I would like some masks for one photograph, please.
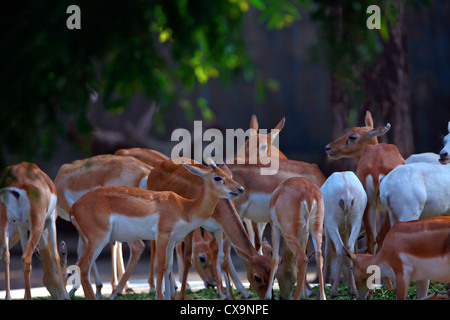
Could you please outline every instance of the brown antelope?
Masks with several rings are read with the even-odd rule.
[[[217,273],[216,265],[217,263],[218,248],[217,243],[214,237],[208,230],[204,230],[202,235],[201,227],[194,230],[193,239],[193,265],[195,269],[202,279],[206,288],[212,287],[216,286],[219,281],[219,276]]]
[[[368,298],[369,289],[367,284],[369,276],[368,270],[369,266],[378,266],[382,277],[387,276],[396,282],[396,296],[398,300],[405,300],[410,281],[416,281],[418,299],[426,297],[428,286],[430,280],[440,282],[450,282],[450,217],[443,216],[405,222],[398,222],[389,230],[380,249],[376,255],[366,254],[355,254],[344,248],[353,262],[355,280],[358,291],[358,295],[360,299]]]
[[[275,140],[284,126],[285,122],[284,116],[273,130],[268,134],[263,134],[258,132],[259,128],[259,124],[256,115],[252,115],[249,127],[250,131],[250,135],[244,146],[238,151],[233,163],[241,163],[238,161],[242,161],[250,163],[255,163],[260,156],[273,157],[280,159],[288,159],[277,147],[273,145]],[[263,231],[266,223],[258,223],[245,218],[244,221],[246,225],[249,236],[255,248],[260,249],[260,244],[262,243]],[[255,145],[257,149],[256,159],[251,159],[251,157],[255,157],[249,149]]]
[[[140,161],[132,157],[126,157],[115,155],[99,155],[93,157],[75,161],[74,162],[62,165],[55,179],[55,184],[59,195],[57,204],[59,216],[63,219],[69,221],[69,212],[72,205],[83,195],[93,189],[105,186],[123,185],[147,188],[147,180],[151,167]],[[112,248],[112,278],[111,285],[115,288],[118,282],[117,276],[122,277],[124,270],[121,243],[116,243]],[[101,293],[102,283],[96,266],[94,263],[94,271],[97,288],[96,293],[98,298],[102,297]],[[81,252],[81,241],[79,241],[78,251]]]
[[[303,282],[306,276],[306,272],[308,260],[306,253],[308,240],[310,235],[314,246],[317,270],[319,278],[319,296],[321,300],[326,300],[322,270],[323,266],[323,260],[321,249],[323,231],[324,209],[324,205],[321,191],[314,182],[309,179],[300,177],[286,179],[275,189],[270,200],[271,219],[273,250],[270,281],[265,298],[272,299],[272,286],[279,262],[279,248],[281,235],[283,236],[287,245],[294,255],[296,260],[297,268],[297,287],[294,295],[294,299],[299,299],[303,286]]]
[[[215,267],[215,264],[211,264],[212,259],[211,254],[212,254],[211,250],[214,250],[214,243],[217,247],[217,243],[209,238],[208,234],[210,235],[208,231],[206,231],[207,237],[209,241],[205,242],[202,236],[195,233],[194,240],[194,266],[207,287],[217,282],[215,277],[214,279],[215,270],[211,269]],[[153,167],[157,166],[162,162],[169,159],[167,156],[155,150],[143,148],[131,148],[129,149],[121,149],[115,152],[115,155],[130,156],[135,158]],[[150,286],[150,292],[155,290],[154,270],[155,256],[155,241],[151,239],[150,244],[151,258],[148,282]],[[180,243],[177,249],[177,255],[178,269],[181,275],[183,270],[182,261],[182,243]],[[157,191],[154,187],[150,187],[147,189]],[[182,282],[182,276],[180,276],[180,282]],[[211,247],[206,246],[209,243]],[[218,259],[214,258],[214,262]]]
[[[153,167],[158,165],[161,162],[168,159],[168,157],[160,152],[157,151],[152,149],[140,148],[130,148],[128,149],[120,149],[118,150],[113,154],[117,155],[126,156],[130,156],[135,158]]]
[[[124,186],[104,187],[92,190],[78,200],[71,208],[70,215],[72,222],[78,230],[85,245],[84,251],[77,264],[80,268],[81,276],[81,282],[87,299],[96,299],[89,281],[90,269],[103,248],[109,242],[114,241],[127,242],[139,240],[156,240],[157,282],[156,299],[171,299],[171,294],[169,274],[172,266],[173,252],[176,242],[184,239],[188,233],[199,227],[211,216],[220,198],[230,199],[237,198],[245,190],[220,168],[215,165],[214,161],[210,160],[212,168],[206,171],[186,164],[182,165],[191,173],[202,177],[204,182],[200,194],[194,199],[186,199],[173,192],[167,191],[153,191],[132,187]],[[125,272],[116,289],[109,298],[114,299],[123,288],[139,258],[144,248],[142,241],[140,245],[135,247],[131,246],[131,257]],[[165,291],[163,296],[162,287],[163,275],[165,282]]]
[[[381,229],[377,226],[378,218],[376,214],[377,210],[384,212],[385,211],[379,199],[379,183],[393,168],[406,163],[395,145],[382,143],[379,144],[377,137],[385,134],[390,128],[390,124],[374,129],[371,113],[367,110],[365,118],[366,127],[354,127],[341,137],[324,147],[329,158],[333,159],[346,158],[352,158],[358,160],[356,173],[366,191],[368,203],[363,216],[363,221],[366,233],[367,241],[367,245],[369,253],[374,253],[376,242],[381,242],[385,234],[389,227],[389,222],[384,214],[384,223]],[[374,238],[379,232],[379,239]]]
[[[128,156],[133,157],[152,167],[158,166],[162,161],[169,159],[167,156],[160,152],[152,149],[142,148],[131,148],[127,149],[120,149],[115,152],[115,155]],[[155,251],[155,241],[151,239],[150,244],[150,248],[151,256],[149,274],[148,282],[150,287],[150,292],[154,291],[155,289],[154,271],[155,255],[153,254]],[[180,262],[179,265],[180,268]]]
[[[220,200],[217,205],[213,213],[212,218],[207,220],[203,225],[204,229],[214,230],[219,249],[219,252],[222,245],[222,231],[233,244],[238,254],[244,262],[247,272],[247,277],[250,283],[250,287],[255,290],[259,297],[263,297],[267,287],[267,282],[270,271],[270,261],[268,257],[259,255],[251,243],[246,233],[243,225],[233,203],[229,200]],[[183,166],[176,164],[170,159],[161,163],[161,165],[154,168],[149,176],[148,183],[149,189],[159,191],[167,190],[172,191],[186,198],[192,199],[198,196],[202,189],[203,182],[200,177],[190,174]],[[191,265],[191,241],[188,236],[185,242],[184,267],[182,280],[182,284],[180,296],[183,300],[186,281],[187,273]],[[225,258],[219,253],[217,265],[218,269],[217,274],[220,279],[221,265]],[[221,280],[216,282],[218,288],[218,292],[224,299]],[[192,165],[201,169],[205,170],[208,168],[201,164],[196,163]],[[227,166],[218,166],[231,175]],[[226,297],[232,299],[232,294],[229,290]],[[224,252],[230,260],[229,250]],[[240,282],[233,279],[236,285]],[[229,262],[230,267],[233,264]]]
[[[25,280],[25,299],[31,299],[30,279],[32,256],[36,246],[39,252],[44,273],[43,282],[54,299],[69,299],[65,288],[64,279],[60,265],[60,258],[57,247],[56,222],[57,214],[56,210],[57,194],[55,186],[52,180],[34,164],[25,162],[20,163],[6,168],[0,182],[0,238],[2,257],[5,265],[6,299],[10,299],[10,276],[9,269],[10,257],[9,248],[20,240],[22,247],[22,261]]]
[[[248,159],[253,155],[250,149],[252,146],[256,146],[257,153],[256,156],[259,157],[263,155],[270,157],[277,157],[283,159],[288,159],[277,147],[273,145],[280,132],[284,128],[285,120],[284,116],[271,132],[267,134],[263,134],[258,132],[259,128],[259,124],[256,115],[252,115],[249,128],[250,130],[250,135],[244,146],[237,152],[236,159]]]
[[[277,174],[261,176],[261,168],[268,166],[258,162],[255,164],[232,164],[228,165],[233,174],[234,179],[246,188],[246,193],[240,198],[235,201],[236,207],[242,219],[247,218],[257,223],[266,224],[270,221],[270,198],[275,189],[286,179],[294,177],[303,177],[308,178],[314,182],[318,187],[322,186],[326,179],[317,165],[304,162],[285,159],[278,159],[278,169]],[[290,288],[289,279],[293,279],[287,274],[281,275],[287,278],[279,282],[280,291],[286,292],[289,290],[280,287],[286,285]],[[287,258],[282,261],[288,261],[288,256]]]

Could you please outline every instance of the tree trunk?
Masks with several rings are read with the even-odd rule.
[[[400,152],[405,158],[414,152],[409,85],[408,86],[409,70],[407,56],[406,28],[404,12],[404,1],[397,1],[398,15],[398,19],[396,24],[389,24],[389,37],[386,41],[382,39],[383,48],[383,52],[372,67],[366,69],[363,73],[364,87],[367,94],[364,111],[368,110],[372,111],[375,126],[381,126],[388,122],[392,124],[391,132],[387,134],[386,141],[395,144],[398,148]]]

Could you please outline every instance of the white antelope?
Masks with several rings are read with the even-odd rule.
[[[373,274],[374,266],[379,267],[381,277],[388,277],[396,282],[396,296],[398,300],[405,300],[410,281],[416,281],[418,299],[425,297],[428,289],[429,281],[450,282],[450,248],[449,244],[450,228],[450,217],[434,217],[426,219],[397,223],[389,230],[379,251],[376,255],[366,254],[355,254],[349,251],[344,247],[353,263],[354,273],[359,299],[369,298],[368,278]]]
[[[55,179],[55,183],[58,194],[58,200],[57,204],[59,216],[66,221],[70,221],[69,212],[72,205],[82,196],[93,189],[106,186],[122,185],[140,187],[146,189],[148,176],[151,170],[151,167],[140,161],[132,157],[128,157],[106,154],[75,161],[74,162],[62,165]],[[111,285],[115,288],[124,271],[124,266],[122,254],[122,247],[121,243],[115,243],[112,247],[112,278]],[[96,266],[94,263],[94,273],[96,280],[96,293],[98,298],[102,297],[101,291],[102,283]],[[79,254],[81,254],[81,240],[79,240],[78,249]],[[71,294],[75,293],[73,288]]]
[[[294,299],[299,299],[302,292],[303,294],[303,285],[306,275],[308,259],[306,252],[309,237],[310,235],[314,246],[317,270],[319,278],[319,299],[326,300],[322,270],[323,266],[323,260],[321,248],[323,231],[324,209],[324,205],[322,195],[320,190],[314,182],[309,179],[300,177],[296,177],[285,180],[275,189],[270,200],[270,204],[273,250],[271,273],[268,289],[265,298],[272,299],[272,286],[279,262],[279,248],[281,235],[283,236],[287,245],[294,255],[296,260],[297,268],[297,286],[294,295]]]
[[[408,164],[419,162],[424,162],[438,164],[440,163],[445,165],[450,163],[450,155],[449,157],[450,149],[450,122],[448,122],[448,131],[449,133],[443,140],[444,147],[441,150],[439,154],[431,152],[422,153],[418,154],[414,154],[409,157],[404,161]]]
[[[7,167],[0,181],[0,250],[5,267],[6,299],[11,299],[10,292],[10,257],[9,248],[19,241],[19,235],[23,253],[22,260],[25,282],[25,299],[31,299],[30,279],[32,256],[36,246],[38,249],[44,273],[43,282],[54,299],[68,299],[60,264],[60,258],[57,247],[56,220],[57,215],[56,210],[57,195],[55,186],[52,180],[34,164],[25,162]]]
[[[351,265],[348,260],[344,258],[345,253],[342,248],[345,246],[354,253],[355,251],[355,246],[361,227],[362,219],[367,203],[367,195],[360,181],[353,172],[348,171],[346,172],[335,172],[328,178],[321,188],[325,209],[324,227],[325,231],[325,266],[329,265],[332,252],[332,242],[336,251],[337,258],[331,263],[334,277],[331,293],[331,297],[336,297],[341,271],[346,276],[350,276],[348,286],[352,294],[356,296],[356,289],[354,279],[351,271]],[[344,263],[344,269],[341,268]]]
[[[405,166],[401,166],[395,169],[384,178],[380,185],[380,198],[389,215],[391,226],[400,221],[407,221],[436,216],[450,215],[450,167],[438,164],[424,163],[413,163]]]
[[[156,298],[169,300],[171,296],[171,288],[169,274],[172,268],[173,257],[172,253],[176,242],[184,239],[188,233],[199,227],[211,216],[220,198],[230,199],[237,198],[245,190],[211,160],[212,168],[206,171],[184,164],[185,168],[194,174],[202,177],[204,181],[202,189],[198,196],[192,200],[184,198],[173,192],[167,191],[160,192],[125,186],[103,187],[91,191],[79,199],[71,208],[70,215],[72,222],[78,230],[85,245],[84,251],[77,264],[80,268],[82,285],[87,299],[96,299],[89,280],[92,264],[98,256],[105,245],[111,241],[127,242],[140,240],[156,240],[157,282],[156,287]],[[141,246],[131,247],[131,256],[126,270],[116,289],[110,298],[114,299],[123,288],[144,248],[142,241]],[[163,296],[162,285],[164,275],[165,292]]]
[[[380,185],[380,198],[389,215],[391,225],[393,225],[398,221],[408,221],[437,216],[450,215],[450,173],[450,166],[423,162],[423,163],[418,162],[399,167],[395,169],[384,178]],[[445,148],[441,152],[441,163],[446,165]],[[450,132],[444,139],[444,144],[447,146],[450,140]]]
[[[443,140],[444,146],[439,155],[440,157],[439,162],[444,165],[450,163],[450,120],[448,123],[448,131],[449,133],[445,136]]]
[[[381,218],[377,216],[377,211],[386,212],[379,199],[379,189],[380,181],[392,170],[396,167],[406,163],[395,145],[382,143],[378,143],[377,137],[386,134],[390,128],[390,124],[374,129],[371,113],[367,110],[365,118],[366,127],[355,127],[350,130],[344,135],[326,146],[325,150],[329,158],[333,159],[346,158],[352,158],[358,160],[356,175],[360,180],[367,194],[368,202],[363,218],[367,240],[367,246],[369,253],[375,252],[375,245],[381,243],[387,230],[389,229],[389,224],[384,213]],[[379,221],[385,219],[383,224],[380,228]]]

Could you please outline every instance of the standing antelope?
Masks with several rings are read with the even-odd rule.
[[[374,129],[371,113],[367,110],[365,118],[366,127],[354,127],[341,137],[326,146],[325,150],[329,158],[333,159],[346,158],[352,158],[358,160],[356,174],[360,180],[367,194],[367,206],[363,216],[363,221],[365,228],[369,253],[374,253],[377,241],[381,242],[389,225],[388,220],[384,218],[384,224],[380,231],[378,224],[377,210],[383,212],[385,211],[379,199],[379,189],[380,181],[391,171],[396,167],[406,163],[395,145],[382,143],[379,144],[377,137],[383,135],[388,132],[390,128],[390,124]],[[379,232],[379,239],[375,238]]]
[[[384,178],[380,185],[380,198],[389,215],[391,226],[398,221],[407,221],[436,216],[450,215],[450,167],[438,164],[424,163],[413,163],[405,166],[401,166],[395,169]]]
[[[439,155],[440,157],[439,162],[444,165],[450,163],[450,120],[448,123],[448,131],[449,133],[445,136],[443,140],[444,146]]]
[[[297,268],[297,287],[294,295],[294,299],[299,299],[303,286],[303,282],[306,276],[308,258],[306,254],[308,239],[310,235],[314,246],[317,270],[319,278],[319,296],[321,300],[326,300],[322,270],[323,266],[323,260],[321,248],[323,231],[324,209],[324,205],[322,195],[320,190],[314,182],[309,179],[300,177],[296,177],[285,180],[275,189],[270,200],[271,219],[273,250],[271,269],[271,275],[267,292],[265,298],[272,299],[272,287],[279,261],[279,248],[281,235],[283,236],[287,245],[294,255],[296,260]]]
[[[382,277],[387,276],[396,282],[396,296],[398,300],[405,300],[410,281],[417,281],[417,299],[426,297],[428,286],[430,280],[440,282],[450,282],[450,217],[435,217],[426,219],[406,222],[398,222],[389,230],[379,251],[376,255],[366,254],[355,254],[344,248],[353,262],[355,278],[359,299],[368,298],[369,289],[367,283],[368,277],[372,274],[367,272],[369,266],[379,266]]]
[[[119,149],[113,154],[123,156],[129,156],[135,158],[152,167],[156,167],[163,161],[169,159],[167,156],[160,152],[152,149],[142,148],[130,148],[126,149]],[[155,250],[155,241],[151,239],[150,244],[150,248],[151,256],[149,274],[148,282],[150,287],[150,292],[155,290],[154,270],[155,256],[154,254]]]
[[[344,260],[344,252],[342,248],[345,246],[350,250],[354,252],[356,243],[361,227],[362,217],[367,204],[367,195],[361,183],[357,177],[353,172],[348,171],[346,172],[335,172],[329,177],[321,188],[325,209],[324,227],[326,239],[325,252],[325,267],[329,264],[331,256],[331,240],[336,251],[337,259],[333,264],[334,279],[330,297],[336,297],[343,263],[346,264],[343,272],[346,276],[350,275],[348,286],[352,294],[356,295],[356,291],[354,279],[352,273],[349,273],[351,267],[348,263],[347,259]]]
[[[273,146],[275,140],[278,136],[280,132],[284,127],[285,121],[284,116],[277,125],[273,128],[269,134],[264,134],[258,133],[259,125],[256,115],[252,115],[249,127],[250,131],[250,135],[244,146],[238,151],[233,163],[241,163],[238,161],[244,161],[244,163],[254,163],[258,161],[258,158],[263,156],[268,157],[276,157],[279,159],[288,159],[277,147]],[[242,219],[245,222],[250,239],[256,248],[262,250],[262,248],[257,248],[262,242],[263,233],[266,222],[256,222],[246,218]],[[256,145],[257,153],[255,156],[251,151],[250,148]],[[263,175],[261,178],[264,179]]]
[[[56,188],[58,192],[58,200],[57,204],[59,216],[66,221],[70,221],[69,212],[72,205],[82,196],[93,189],[105,186],[124,185],[146,188],[147,180],[151,167],[140,161],[132,157],[128,157],[106,154],[108,155],[100,155],[66,164],[62,165],[55,179]],[[111,285],[115,288],[118,282],[117,277],[117,270],[120,278],[124,269],[122,254],[122,247],[120,243],[116,243],[112,249],[112,278]],[[97,286],[96,293],[99,299],[101,296],[102,283],[96,266],[94,263],[94,272]],[[81,242],[79,239],[78,251],[81,252]]]
[[[231,259],[229,241],[225,240],[226,245],[224,250],[220,250],[223,246],[222,234],[224,232],[227,237],[233,244],[240,258],[244,261],[244,265],[247,271],[247,277],[250,283],[250,287],[255,290],[258,296],[262,297],[265,293],[267,285],[267,280],[270,272],[269,268],[270,261],[268,257],[258,254],[248,238],[241,220],[231,200],[219,200],[211,218],[206,221],[203,226],[206,230],[214,231],[218,246],[219,251],[217,265],[217,275],[220,276],[223,262],[226,254],[230,270],[233,265]],[[147,181],[149,190],[162,191],[172,191],[186,198],[193,199],[197,197],[203,188],[204,183],[201,177],[190,174],[182,165],[175,164],[171,159],[163,162],[158,166],[153,169]],[[187,273],[191,265],[191,241],[188,236],[185,241],[185,249],[181,293],[180,295],[183,299]],[[237,275],[233,275],[233,270],[231,270],[231,274],[238,290],[245,293],[246,291]],[[222,284],[220,279],[217,283],[218,293],[224,298],[222,291]],[[232,175],[227,166],[218,165],[230,176]],[[207,170],[206,166],[197,163],[192,165],[203,170]],[[227,298],[232,298],[231,290],[227,290]],[[229,282],[227,282],[227,289],[229,289]]]
[[[212,260],[218,262],[216,258],[211,256],[212,252],[213,241],[207,236],[209,241],[205,242],[202,236],[196,232],[194,235],[194,243],[195,247],[194,254],[194,266],[207,287],[212,285],[212,283],[218,283],[214,277],[217,272],[212,270],[216,265],[211,263]],[[153,167],[158,167],[163,162],[169,159],[167,156],[155,150],[143,148],[132,148],[128,149],[119,149],[114,155],[131,156]],[[151,256],[148,282],[150,286],[150,291],[154,291],[155,285],[154,277],[155,251],[155,240],[151,240],[150,243]],[[183,267],[182,262],[182,244],[181,242],[177,250],[177,254],[178,270],[180,274],[180,281],[183,285],[182,274]],[[171,191],[169,190],[157,189],[158,184],[162,182],[158,179],[146,185],[149,190],[160,191]],[[220,290],[221,283],[219,283],[217,288]],[[193,241],[189,238],[188,245]],[[182,291],[182,299],[183,297],[183,289]],[[217,258],[217,252],[215,252]],[[207,245],[208,242],[210,246]]]
[[[380,198],[389,215],[391,225],[393,225],[398,221],[407,221],[430,217],[446,215],[450,215],[450,190],[448,186],[450,185],[450,166],[423,162],[423,163],[418,162],[396,168],[385,177],[380,185]],[[446,145],[440,153],[441,157],[440,162],[446,164],[445,150],[450,140],[450,133],[443,139]]]
[[[90,269],[103,248],[110,241],[126,242],[140,240],[156,240],[157,282],[156,299],[170,299],[171,295],[169,274],[171,270],[173,257],[172,253],[176,242],[184,239],[188,233],[199,227],[211,216],[220,198],[230,199],[235,198],[244,192],[244,189],[220,168],[215,165],[214,161],[210,160],[212,168],[206,171],[186,164],[182,165],[192,173],[202,177],[204,182],[201,192],[194,200],[186,199],[173,192],[167,191],[153,191],[124,186],[104,187],[92,190],[78,200],[71,208],[70,215],[72,222],[79,231],[85,245],[85,249],[77,264],[80,268],[82,285],[87,299],[96,299],[89,281]],[[143,249],[143,243],[139,246],[131,248],[131,257],[125,272],[116,289],[110,298],[114,299],[124,286],[138,260]],[[165,280],[165,291],[163,296],[162,287],[163,275]]]
[[[34,164],[25,162],[19,164],[7,167],[0,181],[0,238],[2,258],[5,265],[6,299],[11,299],[10,292],[10,275],[9,271],[10,255],[9,250],[18,240],[17,233],[19,234],[23,253],[22,257],[23,269],[25,280],[25,299],[31,299],[30,279],[32,255],[36,247],[38,248],[44,272],[43,282],[54,299],[69,299],[65,288],[63,276],[60,265],[60,259],[56,243],[57,239],[55,222],[57,217],[56,208],[57,197],[55,185],[49,177]]]

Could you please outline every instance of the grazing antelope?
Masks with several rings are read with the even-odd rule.
[[[193,265],[195,269],[202,279],[206,288],[212,287],[216,286],[219,281],[219,276],[217,273],[216,265],[217,263],[218,248],[217,243],[214,237],[208,230],[204,230],[202,235],[201,227],[194,230],[193,239]]]
[[[294,177],[303,177],[311,179],[318,187],[322,186],[326,179],[317,165],[304,162],[285,159],[279,159],[277,174],[260,176],[261,168],[268,166],[258,162],[255,164],[232,164],[228,165],[233,174],[234,179],[244,186],[246,193],[241,197],[235,201],[236,207],[242,219],[247,218],[253,221],[264,225],[270,222],[270,199],[274,191],[284,180]],[[280,290],[285,292],[289,290],[280,287],[285,285],[289,287],[294,284],[290,284],[289,279],[293,279],[287,274],[282,274],[288,278],[279,282]],[[283,261],[289,261],[287,256]]]
[[[221,264],[225,259],[226,255],[233,280],[239,291],[247,292],[240,281],[236,281],[233,274],[230,251],[226,240],[225,250],[220,250],[223,245],[222,232],[224,232],[226,236],[233,244],[240,258],[244,261],[244,265],[247,271],[247,277],[250,283],[250,287],[255,290],[259,297],[264,296],[267,285],[267,281],[270,271],[269,263],[270,261],[268,257],[259,255],[251,243],[246,233],[243,225],[233,203],[229,200],[219,200],[211,218],[206,221],[202,226],[206,229],[214,232],[219,250],[217,266],[217,275],[220,276],[222,268]],[[172,191],[186,198],[192,199],[198,196],[202,189],[204,183],[200,177],[190,174],[183,166],[176,164],[170,159],[161,163],[161,165],[154,168],[148,179],[148,188],[157,191]],[[187,272],[191,265],[191,241],[188,236],[185,240],[185,250],[182,283],[180,297],[183,298],[184,294]],[[222,285],[221,280],[216,282],[218,288],[218,292],[222,298],[233,298],[231,290],[227,291],[227,296],[225,297],[222,292]],[[196,163],[192,165],[200,169],[206,170],[208,168],[201,164]],[[218,165],[226,172],[231,176],[231,173],[227,166]],[[227,289],[229,289],[229,282],[227,282]],[[242,288],[238,287],[240,283]]]
[[[367,194],[367,206],[363,216],[363,221],[366,233],[367,241],[367,245],[369,253],[374,253],[377,242],[381,242],[390,225],[383,215],[384,223],[381,229],[378,225],[379,217],[377,217],[377,210],[383,212],[385,211],[379,199],[379,185],[381,180],[392,170],[396,167],[406,163],[395,145],[382,143],[379,144],[377,137],[386,134],[390,128],[390,124],[374,129],[371,113],[367,110],[365,118],[366,127],[354,127],[341,137],[326,146],[325,150],[329,158],[333,159],[346,158],[352,158],[358,160],[356,174],[360,180]],[[377,233],[379,239],[376,239]]]
[[[156,240],[157,281],[156,296],[158,300],[171,298],[171,292],[169,274],[172,268],[173,257],[172,253],[176,242],[184,239],[188,233],[199,227],[211,216],[220,198],[229,199],[236,198],[244,192],[243,188],[211,160],[212,169],[204,170],[186,164],[182,165],[191,173],[202,177],[204,181],[201,191],[195,199],[186,199],[173,192],[167,191],[153,191],[132,187],[124,186],[104,187],[92,190],[78,200],[71,208],[70,215],[72,222],[78,230],[85,245],[84,251],[77,264],[80,268],[82,285],[87,299],[96,299],[89,281],[90,269],[103,248],[109,242],[114,241],[127,242],[141,240]],[[131,257],[125,272],[116,289],[109,298],[114,299],[123,288],[139,258],[144,248],[142,241],[140,245],[135,247],[131,246]],[[165,284],[165,291],[163,296],[162,287],[163,275]]]
[[[337,259],[332,263],[333,267],[334,278],[331,293],[331,297],[335,297],[337,294],[341,271],[343,264],[345,266],[343,270],[344,275],[350,275],[348,286],[352,294],[356,296],[356,289],[353,276],[350,271],[351,267],[348,260],[344,258],[345,253],[342,248],[345,246],[350,250],[354,252],[356,243],[361,227],[362,217],[367,204],[367,195],[360,181],[353,172],[348,171],[346,172],[335,172],[329,177],[321,188],[325,209],[324,227],[326,240],[325,251],[325,266],[329,265],[329,260],[331,256],[332,242],[336,251]]]
[[[442,164],[446,164],[450,163],[450,120],[448,123],[448,131],[449,133],[445,136],[443,140],[444,146],[439,155],[440,157],[439,162]]]
[[[450,217],[434,217],[425,219],[406,222],[398,222],[389,230],[379,251],[376,255],[366,254],[355,254],[349,251],[344,247],[349,257],[353,262],[355,279],[359,298],[364,299],[369,297],[369,291],[367,281],[371,273],[367,273],[369,266],[378,266],[382,277],[387,276],[396,282],[396,294],[397,300],[405,300],[410,281],[416,281],[418,299],[425,297],[428,289],[429,281],[450,282]]]
[[[82,196],[93,189],[105,186],[123,185],[147,188],[147,180],[151,167],[140,161],[132,157],[128,157],[106,154],[108,155],[100,155],[76,161],[62,165],[55,179],[55,184],[59,195],[57,204],[59,216],[63,219],[69,221],[69,212],[72,205]],[[117,285],[117,271],[120,278],[124,271],[124,266],[122,254],[122,247],[120,243],[116,243],[112,248],[112,279],[111,284],[114,289]],[[94,272],[96,280],[96,293],[98,298],[102,297],[101,291],[102,283],[96,266],[94,263]],[[81,240],[79,240],[78,251],[80,255],[81,252]],[[75,293],[73,288],[71,294]]]
[[[9,248],[19,241],[19,236],[23,254],[22,260],[25,283],[25,299],[31,299],[30,279],[32,256],[36,246],[39,252],[44,274],[43,280],[44,284],[54,299],[69,299],[65,288],[64,279],[60,265],[60,258],[57,247],[56,222],[57,215],[56,210],[57,195],[55,185],[51,179],[33,163],[22,162],[6,168],[0,181],[0,238],[2,258],[5,265],[6,299],[11,299],[10,292],[10,276],[9,269],[10,257]]]
[[[306,253],[307,244],[310,235],[314,245],[316,262],[319,279],[319,296],[321,300],[326,300],[322,270],[323,266],[323,260],[321,248],[323,231],[324,209],[324,205],[322,195],[320,190],[314,182],[309,179],[300,177],[296,177],[285,180],[275,189],[270,200],[270,204],[273,250],[270,281],[265,298],[272,299],[272,287],[279,261],[279,248],[281,235],[283,236],[287,245],[294,255],[296,260],[297,268],[297,286],[294,295],[294,299],[299,299],[303,286],[303,282],[305,279],[308,260]]]
[[[295,177],[303,177],[311,179],[317,186],[321,187],[326,179],[317,165],[299,161],[284,159],[279,159],[279,166],[278,171],[275,175],[260,176],[260,169],[268,166],[259,162],[255,164],[230,164],[228,166],[233,174],[234,179],[242,184],[247,191],[244,195],[235,201],[237,209],[242,219],[247,218],[253,221],[266,224],[270,221],[270,213],[269,202],[273,192],[279,184],[288,178]]]

